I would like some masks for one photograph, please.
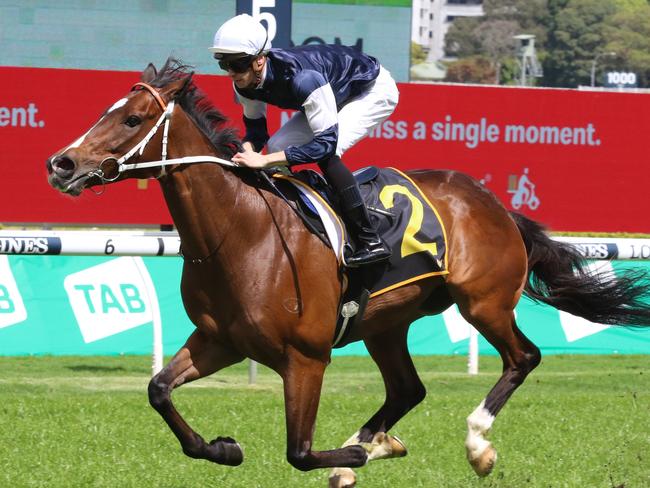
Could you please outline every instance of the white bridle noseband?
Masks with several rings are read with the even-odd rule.
[[[155,124],[140,142],[120,158],[108,157],[101,161],[98,169],[91,171],[87,176],[94,176],[99,178],[104,182],[113,182],[117,180],[122,173],[130,170],[157,167],[161,167],[161,173],[158,178],[165,175],[165,167],[170,165],[199,163],[202,162],[211,162],[227,166],[238,166],[234,162],[213,156],[191,156],[179,158],[167,159],[167,150],[169,129],[175,105],[175,101],[171,100],[166,106],[157,91],[152,87],[145,83],[137,83],[134,87],[141,86],[149,91],[154,97],[163,111],[159,119]],[[146,146],[157,132],[164,122],[161,159],[157,161],[141,162],[127,164],[127,161],[136,154],[142,155]],[[104,173],[102,166],[108,161],[114,161],[117,165],[117,174],[113,177],[107,177]]]

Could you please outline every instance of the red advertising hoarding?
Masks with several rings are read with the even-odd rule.
[[[453,169],[466,172],[477,178],[498,195],[508,209],[515,209],[548,225],[552,230],[650,232],[649,201],[650,173],[646,167],[646,143],[650,129],[650,94],[471,86],[400,84],[401,100],[395,113],[372,134],[345,155],[344,160],[353,168],[371,164],[409,168]],[[83,134],[106,108],[124,95],[139,77],[139,73],[102,71],[19,68],[0,68],[4,89],[0,101],[0,164],[3,170],[1,222],[29,222],[107,224],[165,224],[171,222],[156,181],[129,181],[110,186],[101,197],[89,192],[76,199],[53,191],[46,182],[45,159]],[[229,79],[221,76],[196,75],[195,81],[221,110],[240,127],[241,109],[235,104]],[[278,110],[269,110],[269,126],[277,129],[284,115]]]

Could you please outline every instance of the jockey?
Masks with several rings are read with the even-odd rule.
[[[378,235],[370,219],[355,179],[340,159],[343,153],[368,134],[394,111],[399,94],[394,80],[375,58],[365,55],[349,47],[333,45],[309,45],[286,49],[271,49],[271,42],[263,25],[249,15],[241,14],[225,22],[215,34],[213,46],[209,49],[232,80],[237,97],[243,107],[243,118],[246,129],[243,151],[232,158],[235,163],[254,168],[282,165],[294,165],[316,162],[339,198],[343,218],[358,244],[357,251],[345,260],[350,267],[385,260],[391,256],[390,248]],[[267,130],[266,104],[299,111],[270,138]],[[267,144],[267,154],[260,154],[263,146]]]

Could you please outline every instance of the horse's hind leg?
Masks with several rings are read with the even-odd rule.
[[[486,300],[480,304],[470,307],[459,303],[459,308],[465,319],[477,328],[498,351],[503,361],[503,369],[501,377],[482,402],[467,418],[468,432],[465,444],[469,461],[478,476],[485,476],[491,472],[496,461],[496,452],[491,443],[484,438],[489,431],[495,418],[517,387],[521,385],[526,377],[540,362],[541,356],[538,348],[524,336],[522,332],[516,327],[513,310],[504,310],[497,302]]]
[[[360,442],[370,442],[377,433],[385,433],[413,408],[425,398],[426,390],[418,376],[408,350],[407,341],[407,336],[409,324],[390,329],[381,334],[366,338],[364,342],[372,358],[378,366],[385,384],[386,396],[384,403],[374,415],[364,424],[359,433],[358,438]]]
[[[374,415],[343,446],[360,444],[369,452],[368,460],[406,456],[407,452],[403,443],[397,438],[387,434],[388,430],[412,409],[423,400],[426,394],[425,388],[417,374],[407,347],[407,335],[409,323],[364,340],[367,349],[379,368],[385,384],[386,396],[384,403]],[[335,468],[330,475],[329,484],[331,488],[353,487],[356,477],[353,471],[347,468]]]
[[[231,438],[218,438],[208,443],[189,426],[176,410],[171,399],[171,393],[173,389],[183,384],[209,375],[223,368],[240,361],[243,357],[215,342],[198,330],[195,330],[186,343],[177,353],[166,367],[150,381],[148,390],[150,404],[163,418],[180,442],[184,453],[190,457],[206,459],[220,464],[233,465],[240,465],[243,459],[243,454],[240,446]]]

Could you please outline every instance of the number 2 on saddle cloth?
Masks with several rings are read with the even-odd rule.
[[[360,272],[362,284],[368,291],[371,298],[409,283],[432,276],[448,274],[447,268],[446,235],[444,226],[434,206],[407,175],[396,169],[368,167],[354,173],[370,215],[381,236],[390,246],[393,252],[389,261],[369,266],[370,269],[346,270],[350,277]],[[321,238],[331,246],[342,265],[344,239],[343,225],[333,210],[323,178],[312,170],[304,170],[291,175],[279,174],[272,175],[276,181],[290,182],[294,188],[289,189],[287,184],[278,185],[287,199],[296,202],[304,211],[303,219],[310,221],[309,225],[321,233]]]

